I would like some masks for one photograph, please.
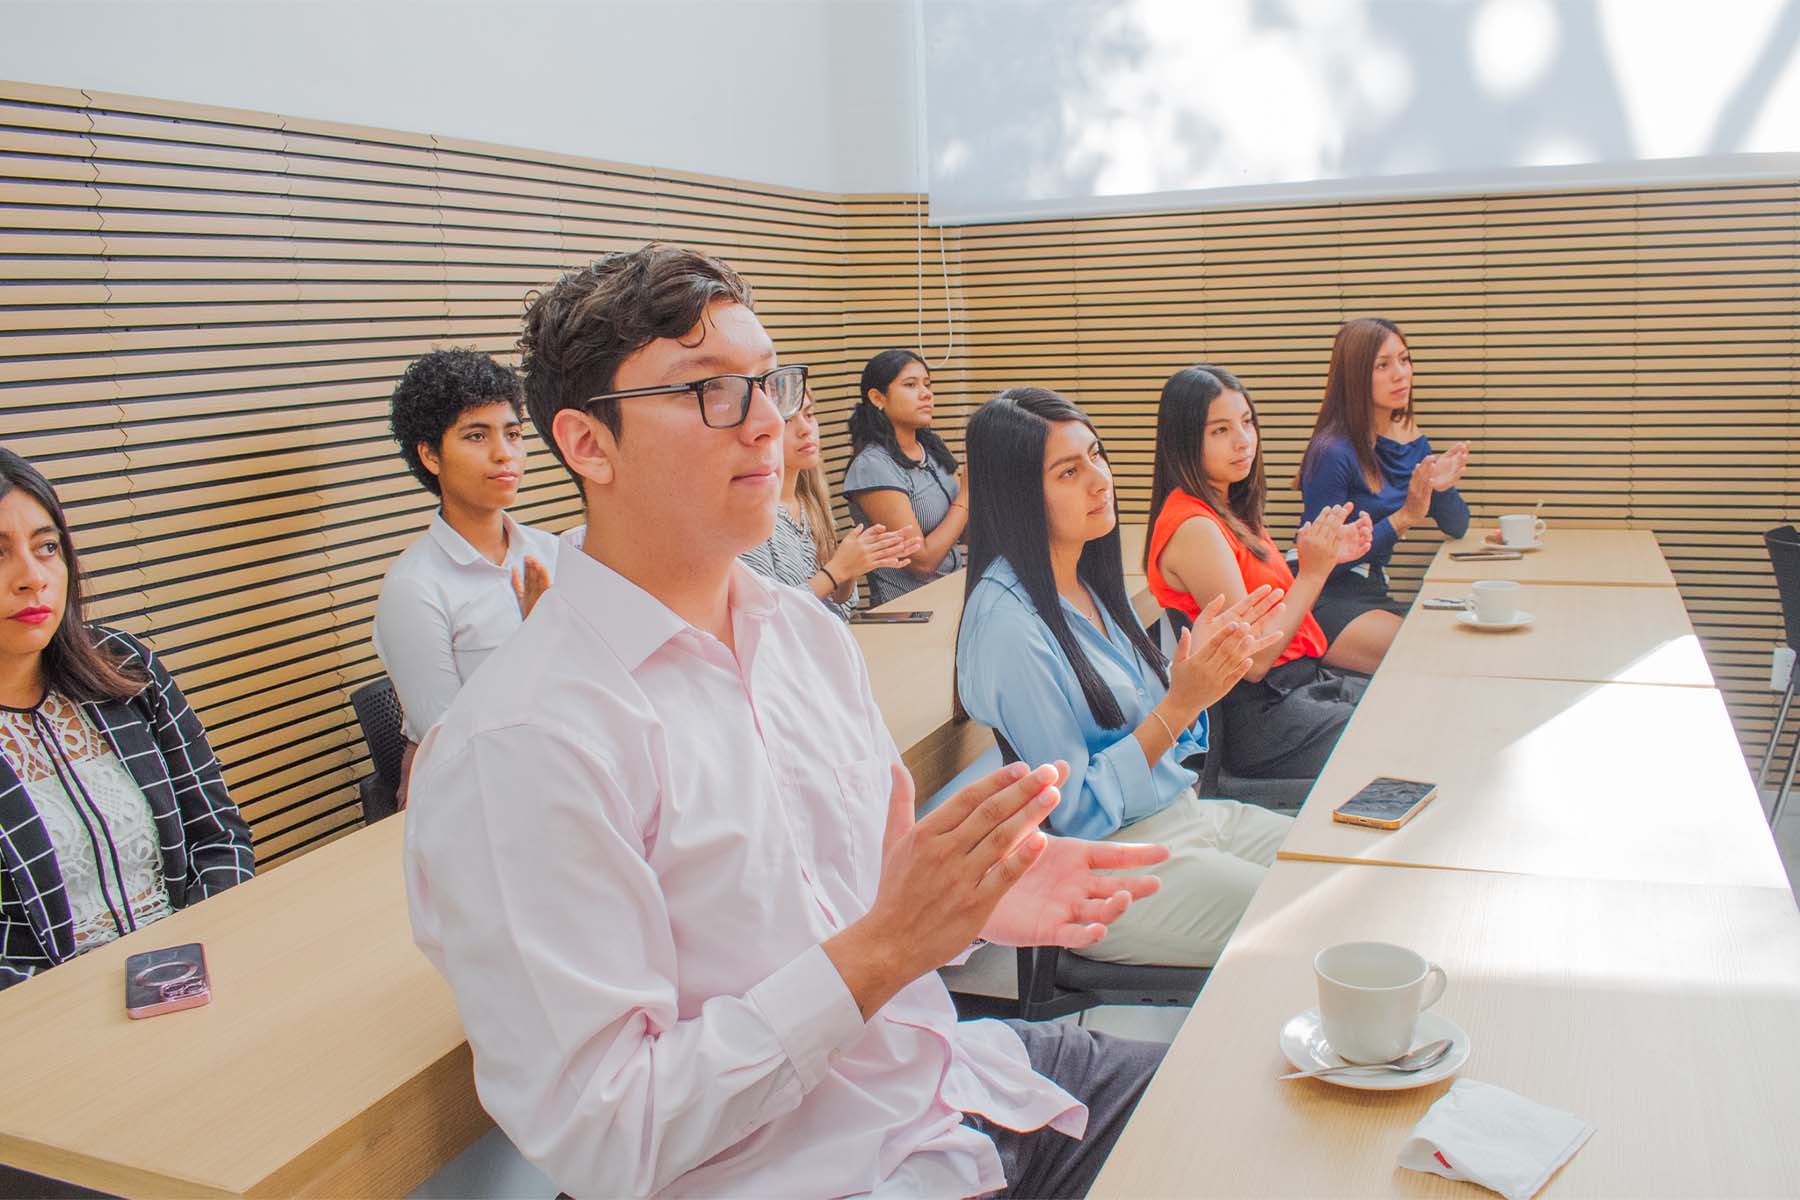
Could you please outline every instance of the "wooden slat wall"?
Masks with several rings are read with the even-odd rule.
[[[97,615],[150,638],[205,719],[267,866],[359,824],[353,783],[369,769],[347,693],[381,672],[368,638],[373,603],[388,562],[424,528],[432,502],[404,470],[386,430],[387,395],[405,362],[435,345],[471,345],[510,358],[526,293],[600,253],[657,237],[724,254],[748,276],[787,359],[813,365],[819,393],[838,429],[868,337],[845,329],[847,223],[842,198],[437,138],[80,91],[0,83],[0,442],[34,460],[60,486],[93,578]],[[535,442],[516,515],[558,530],[580,519],[573,486]],[[917,198],[862,203],[867,220],[914,224]],[[904,311],[910,328],[916,305],[898,297],[865,308]]]
[[[811,363],[834,479],[848,459],[843,420],[867,355],[892,345],[920,346],[934,362],[943,432],[960,451],[962,416],[998,388],[1028,381],[1066,389],[1092,411],[1112,445],[1127,513],[1144,509],[1157,389],[1173,369],[1206,358],[1242,374],[1262,406],[1274,478],[1290,477],[1316,408],[1333,329],[1344,315],[1386,313],[1407,327],[1418,359],[1420,412],[1435,440],[1471,439],[1477,454],[1465,490],[1482,516],[1543,498],[1553,521],[1627,521],[1659,532],[1752,755],[1772,725],[1772,695],[1760,686],[1780,621],[1759,532],[1794,512],[1800,190],[1794,185],[1500,197],[1093,218],[943,229],[924,226],[918,196],[832,196],[433,137],[112,95],[0,82],[0,441],[33,459],[57,482],[76,524],[104,617],[151,638],[205,718],[268,865],[356,826],[354,783],[369,768],[346,695],[380,671],[367,636],[385,566],[424,526],[431,504],[404,469],[386,432],[386,398],[403,363],[434,345],[471,345],[510,357],[525,293],[596,254],[658,237],[718,252],[747,273],[786,360]],[[552,530],[578,521],[575,493],[546,451],[535,444],[517,515]],[[1432,539],[1413,537],[1399,559],[1402,587],[1416,581]],[[1279,532],[1292,530],[1298,495],[1277,488],[1271,508]]]
[[[1097,420],[1113,449],[1124,510],[1138,516],[1147,505],[1157,391],[1173,370],[1203,360],[1231,368],[1252,389],[1265,425],[1273,528],[1290,537],[1300,504],[1290,482],[1318,409],[1334,329],[1347,316],[1386,315],[1401,323],[1414,350],[1420,420],[1439,446],[1467,438],[1475,451],[1463,489],[1479,520],[1542,501],[1555,523],[1623,523],[1657,532],[1748,752],[1760,758],[1778,699],[1767,688],[1769,652],[1781,637],[1780,612],[1761,532],[1798,515],[1795,417],[1800,416],[1800,185],[1788,184],[1484,197],[1106,217],[962,227],[953,237],[970,338],[964,377],[977,393],[1030,381],[1070,391]],[[1397,587],[1410,596],[1438,540],[1431,534],[1407,538],[1397,556]]]

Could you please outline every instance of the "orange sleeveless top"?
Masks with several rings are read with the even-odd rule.
[[[1232,551],[1247,592],[1264,585],[1291,591],[1295,578],[1271,539],[1263,539],[1270,558],[1265,562],[1256,558],[1211,507],[1179,488],[1168,495],[1150,538],[1147,578],[1152,593],[1163,607],[1181,610],[1191,618],[1198,616],[1199,606],[1192,595],[1169,587],[1159,568],[1160,557],[1178,527],[1186,521],[1198,517],[1211,521],[1220,531]],[[1308,611],[1291,642],[1274,661],[1274,667],[1296,659],[1322,657],[1329,644],[1315,617]]]

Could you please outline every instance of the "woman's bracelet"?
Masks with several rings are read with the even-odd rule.
[[[832,585],[832,589],[836,590],[842,587],[842,584],[828,568],[821,563],[818,568],[820,572],[825,574]]]
[[[1157,721],[1163,728],[1168,735],[1172,749],[1178,740],[1175,734],[1167,722],[1153,707],[1149,711],[1149,715]]]

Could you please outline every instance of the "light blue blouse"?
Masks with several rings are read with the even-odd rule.
[[[1183,759],[1207,750],[1207,728],[1205,712],[1153,766],[1132,733],[1168,690],[1103,608],[1104,634],[1065,599],[1058,598],[1080,647],[1118,701],[1126,723],[1114,729],[1102,728],[1091,714],[1073,668],[1037,612],[1010,564],[1003,558],[993,562],[970,594],[963,614],[957,653],[957,686],[962,703],[973,719],[999,731],[1028,764],[1038,765],[1062,759],[1070,763],[1070,779],[1047,823],[1056,834],[1095,839],[1160,811],[1196,782],[1196,775],[1179,764]]]

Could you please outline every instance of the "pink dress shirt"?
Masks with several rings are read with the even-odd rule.
[[[866,1023],[820,943],[865,913],[876,895],[894,746],[871,695],[863,661],[843,624],[810,596],[733,566],[729,599],[737,655],[586,554],[570,553],[527,623],[473,677],[419,751],[412,778],[404,867],[415,940],[452,985],[469,1039],[481,1101],[523,1153],[572,1195],[969,1196],[1004,1186],[993,1142],[962,1123],[961,1112],[979,1112],[1002,1127],[1084,1133],[1087,1109],[1031,1067],[1018,1036],[998,1021],[960,1023],[936,974],[914,981]]]

